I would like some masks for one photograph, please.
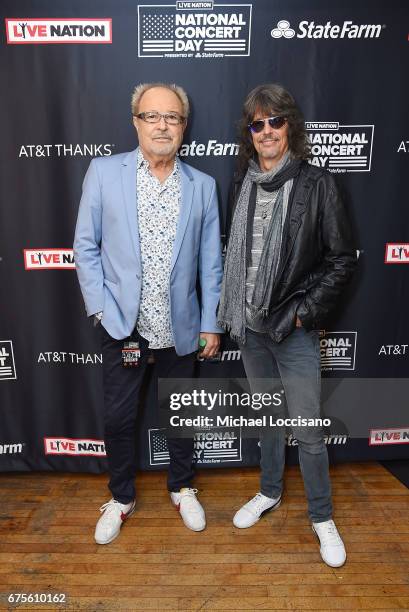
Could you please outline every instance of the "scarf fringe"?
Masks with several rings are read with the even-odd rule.
[[[237,343],[245,344],[246,338],[234,333],[231,332],[232,328],[231,324],[227,323],[228,322],[218,320],[217,322],[218,326],[222,328],[228,334],[229,334],[230,338]]]

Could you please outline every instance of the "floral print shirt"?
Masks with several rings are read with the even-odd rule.
[[[180,170],[176,158],[173,171],[162,184],[150,171],[149,164],[144,158],[140,148],[137,155],[137,209],[142,266],[142,280],[141,299],[137,327],[139,334],[149,341],[149,347],[155,349],[165,348],[174,346],[174,342],[171,324],[169,286],[173,248],[176,232],[181,200],[181,185]]]

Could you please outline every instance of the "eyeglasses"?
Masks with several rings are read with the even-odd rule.
[[[248,128],[254,133],[259,133],[264,129],[265,123],[267,120],[271,128],[276,129],[280,129],[285,123],[287,119],[281,116],[268,117],[270,118],[260,119],[256,120],[249,124],[248,123]]]
[[[166,124],[172,125],[176,125],[181,124],[185,122],[185,118],[176,113],[161,113],[154,111],[149,112],[142,112],[134,116],[148,123],[153,123],[151,124],[157,123],[163,118]]]

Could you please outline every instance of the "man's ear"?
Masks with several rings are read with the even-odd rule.
[[[134,115],[133,118],[133,124],[138,134],[138,124],[137,119]]]

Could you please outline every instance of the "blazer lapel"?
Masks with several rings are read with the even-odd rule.
[[[172,257],[171,268],[172,270],[176,262],[187,226],[193,202],[194,186],[193,178],[185,164],[179,160],[179,165],[181,177],[181,203],[175,239]]]
[[[137,149],[130,152],[124,159],[121,170],[122,184],[125,206],[128,222],[131,230],[132,242],[137,259],[140,261],[140,247],[137,208],[137,170],[136,166],[137,154]]]

